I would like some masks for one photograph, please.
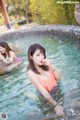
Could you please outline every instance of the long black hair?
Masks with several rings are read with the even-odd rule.
[[[45,47],[40,46],[42,45],[36,44],[34,44],[30,46],[28,50],[28,62],[29,60],[28,71],[30,69],[35,72],[35,73],[40,74],[40,73],[36,68],[32,59],[31,60],[31,56],[33,56],[33,55],[38,48],[42,54],[43,53],[44,54],[44,58],[46,58],[46,56],[45,52],[46,52],[44,48]],[[40,66],[43,70],[48,71],[49,69],[49,67],[44,65],[40,65]]]

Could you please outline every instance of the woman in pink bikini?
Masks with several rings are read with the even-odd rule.
[[[28,59],[29,63],[28,70],[28,76],[30,80],[34,85],[41,95],[42,97],[43,95],[43,99],[47,100],[50,104],[51,103],[55,111],[58,116],[62,116],[64,115],[63,108],[55,99],[56,98],[52,97],[52,94],[56,94],[58,92],[57,85],[58,87],[58,83],[57,83],[61,78],[60,72],[59,72],[57,68],[53,67],[55,66],[51,64],[46,58],[46,56],[44,47],[42,47],[42,46],[38,44],[34,44],[30,46],[28,50]]]

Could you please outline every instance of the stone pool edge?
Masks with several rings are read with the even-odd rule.
[[[3,40],[1,39],[5,40],[13,37],[16,36],[18,37],[19,36],[26,33],[26,34],[39,33],[39,34],[42,33],[49,33],[58,34],[58,33],[62,35],[70,36],[78,39],[79,41],[80,39],[80,26],[66,25],[32,25],[34,26],[25,27],[21,29],[17,30],[10,30],[1,34],[0,35],[0,40]]]

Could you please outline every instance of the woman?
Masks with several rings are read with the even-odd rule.
[[[61,79],[61,76],[57,68],[54,67],[54,65],[50,64],[46,58],[45,50],[41,45],[37,44],[34,44],[30,46],[28,50],[28,59],[29,63],[28,70],[28,76],[29,78],[36,88],[47,101],[53,105],[55,111],[58,116],[62,116],[64,115],[63,108],[60,104],[59,106],[59,102],[58,104],[57,101],[54,100],[56,99],[51,96],[52,91],[55,92],[53,91],[58,92],[54,90],[56,89],[54,88],[57,88],[57,81]]]
[[[2,64],[5,65],[3,64],[8,65],[14,62],[16,58],[16,54],[14,52],[9,46],[6,42],[0,42],[0,62],[3,62],[0,64],[4,63]]]

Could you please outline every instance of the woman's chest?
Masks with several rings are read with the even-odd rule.
[[[40,73],[42,74],[38,75],[39,80],[49,80],[51,77],[51,73],[49,72],[43,72],[45,73]]]

